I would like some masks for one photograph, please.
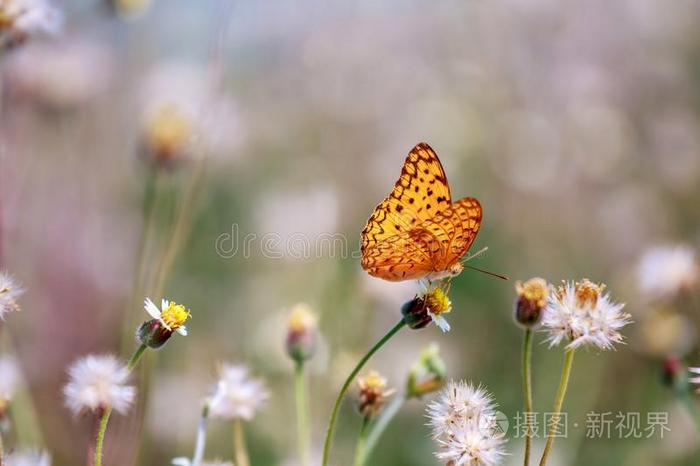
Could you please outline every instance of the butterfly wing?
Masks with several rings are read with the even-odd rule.
[[[455,202],[448,208],[422,223],[420,227],[431,233],[435,240],[439,244],[439,248],[435,247],[432,250],[432,260],[435,271],[443,271],[448,269],[451,265],[460,260],[473,244],[481,225],[483,213],[480,203],[476,198],[466,197]]]
[[[451,196],[444,170],[435,152],[425,143],[420,143],[413,148],[406,158],[399,178],[389,196],[376,207],[362,233],[362,267],[372,275],[391,280],[402,280],[429,273],[433,265],[432,259],[436,243],[434,237],[419,225],[445,210],[451,208]]]

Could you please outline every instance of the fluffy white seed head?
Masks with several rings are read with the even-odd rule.
[[[122,414],[127,411],[135,399],[136,391],[134,387],[126,385],[129,375],[128,368],[112,355],[89,355],[79,359],[68,368],[69,382],[63,389],[67,406],[77,415],[89,412],[97,413],[103,410],[111,408]]]
[[[550,294],[548,305],[545,309],[541,326],[549,333],[548,339],[550,347],[558,345],[563,342],[567,342],[567,348],[576,348],[586,345],[605,350],[612,349],[615,344],[624,342],[619,330],[631,322],[630,315],[622,311],[624,303],[612,303],[608,294],[603,292],[606,285],[595,284],[587,280],[575,283],[568,282],[559,287],[555,292]]]
[[[247,421],[251,420],[269,396],[264,384],[261,380],[251,377],[248,367],[242,365],[223,364],[219,370],[219,378],[210,401],[210,416],[228,419],[242,419]]]

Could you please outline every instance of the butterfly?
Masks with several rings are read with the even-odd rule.
[[[461,260],[474,241],[480,228],[482,219],[482,209],[478,199],[468,196],[453,203],[444,170],[438,156],[427,143],[419,143],[409,153],[404,163],[401,174],[389,196],[375,208],[362,233],[362,267],[372,276],[391,281],[418,279],[437,280],[458,275],[464,268]]]

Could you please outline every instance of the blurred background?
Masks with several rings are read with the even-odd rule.
[[[688,416],[662,384],[663,360],[671,355],[698,366],[696,338],[700,317],[696,280],[661,291],[647,284],[661,268],[641,266],[650,247],[683,244],[692,262],[700,234],[700,2],[651,0],[564,2],[552,0],[386,1],[113,1],[80,0],[53,4],[63,12],[61,32],[8,47],[1,56],[0,264],[24,283],[23,312],[8,318],[0,347],[19,358],[26,384],[14,406],[17,428],[9,444],[47,448],[57,466],[84,464],[90,422],[72,417],[62,401],[66,366],[85,353],[110,351],[127,357],[134,348],[130,331],[146,317],[139,304],[143,296],[172,298],[191,307],[190,337],[176,338],[146,362],[153,375],[140,404],[129,416],[115,418],[107,439],[107,465],[167,465],[174,456],[191,455],[201,404],[215,380],[218,361],[243,362],[267,382],[272,399],[248,427],[253,466],[296,465],[292,365],[284,353],[286,315],[297,302],[307,302],[319,315],[324,344],[312,363],[311,396],[314,447],[319,452],[334,395],[357,358],[399,319],[399,306],[415,294],[413,283],[387,283],[367,276],[358,265],[359,235],[373,209],[391,190],[407,153],[418,141],[428,141],[441,157],[455,198],[474,195],[484,206],[484,224],[473,248],[490,247],[473,265],[518,279],[540,276],[552,281],[586,278],[607,283],[614,300],[626,302],[635,323],[624,330],[629,342],[614,352],[582,351],[577,357],[565,406],[571,423],[568,438],[557,440],[551,465],[699,465],[698,436]],[[390,386],[402,388],[409,367],[428,343],[439,343],[450,377],[486,384],[509,417],[521,410],[520,371],[521,330],[513,323],[514,284],[467,270],[452,284],[452,331],[443,335],[436,327],[402,333],[368,365],[388,376]],[[425,400],[413,400],[390,427],[370,464],[385,466],[437,465],[424,414]],[[669,412],[669,434],[648,439],[585,439],[587,412]],[[534,354],[535,408],[550,410],[561,368],[563,351],[546,347],[539,335]],[[360,420],[348,402],[343,410],[333,457],[337,465],[349,464]],[[206,457],[232,458],[230,425],[212,419]],[[508,442],[509,463],[520,464],[522,439]],[[139,412],[145,410],[141,452],[136,459]]]

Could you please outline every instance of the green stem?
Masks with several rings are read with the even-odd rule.
[[[700,434],[700,412],[697,406],[688,392],[687,392],[677,394],[678,399],[687,411],[693,422],[698,434]]]
[[[362,460],[363,465],[369,457],[376,446],[380,438],[388,426],[401,409],[407,400],[406,396],[404,395],[395,398],[385,407],[377,420],[370,429],[365,443],[364,452]]]
[[[245,441],[243,424],[241,419],[235,419],[233,422],[233,431],[235,456],[236,460],[235,462],[236,466],[250,466],[248,454]]]
[[[335,426],[342,401],[352,382],[360,371],[372,356],[397,333],[406,325],[405,319],[401,319],[391,330],[380,339],[358,363],[346,380],[341,389],[335,401],[325,438],[324,445],[322,466],[327,466],[328,464],[333,436]]]
[[[143,284],[145,281],[148,245],[150,244],[155,224],[154,218],[156,210],[157,188],[160,177],[156,171],[150,171],[147,175],[146,184],[144,191],[142,207],[142,228],[138,243],[130,293],[127,303],[127,307],[124,312],[125,318],[125,323],[122,338],[122,344],[124,347],[133,340],[133,328],[135,325],[135,311],[139,304],[139,300],[144,299],[141,295],[143,291]]]
[[[369,416],[365,416],[362,421],[362,422],[356,448],[354,466],[361,466],[364,464],[365,452],[365,444],[367,436],[368,428],[370,421]]]
[[[2,437],[2,432],[0,432],[0,466],[3,466],[4,462],[4,451]]]
[[[304,361],[297,361],[295,364],[295,372],[294,376],[295,382],[295,391],[297,415],[297,425],[298,447],[300,462],[300,466],[309,466],[309,409],[307,399],[308,389],[304,369]]]
[[[528,327],[525,331],[522,360],[524,400],[525,416],[532,412],[533,408],[532,393],[531,367],[532,345],[532,330]],[[531,427],[526,423],[524,460],[524,466],[529,466],[530,455],[531,451],[532,438]]]
[[[201,416],[198,429],[194,457],[193,456],[192,466],[201,466],[204,456],[206,441],[206,431],[209,413],[209,401],[206,401],[202,410]]]
[[[565,358],[559,385],[556,397],[551,420],[551,425],[544,450],[539,465],[541,466],[545,466],[547,460],[551,450],[559,422],[561,410],[566,392],[572,368],[575,351],[575,348],[565,350]]]
[[[110,416],[112,412],[112,408],[107,408],[102,414],[100,420],[96,437],[94,462],[94,466],[101,466],[102,464],[103,450],[104,440]],[[132,355],[127,364],[127,369],[131,373],[141,357],[147,348],[146,344],[141,344],[137,350]]]

